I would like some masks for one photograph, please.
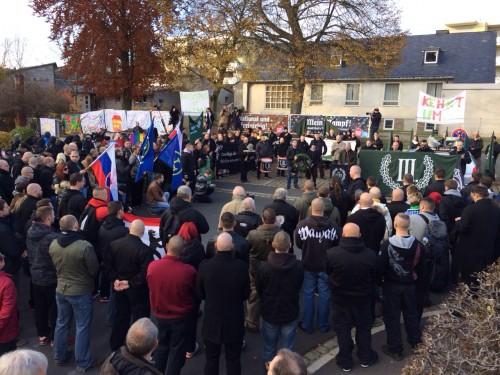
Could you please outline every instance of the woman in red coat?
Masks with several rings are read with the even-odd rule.
[[[16,349],[16,344],[19,333],[19,326],[16,289],[13,281],[7,273],[0,271],[0,355]],[[0,253],[0,270],[4,269],[5,263],[4,255]]]

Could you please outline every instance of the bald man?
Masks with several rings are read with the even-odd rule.
[[[221,219],[223,213],[228,212],[232,213],[233,215],[237,215],[241,210],[242,203],[246,196],[246,192],[243,186],[237,186],[233,189],[232,196],[232,200],[224,205],[221,210],[219,217],[219,221],[218,228],[220,229],[222,228]]]
[[[243,200],[240,211],[236,216],[235,214],[236,225],[234,229],[235,232],[246,238],[246,237],[250,231],[257,228],[261,224],[261,220],[260,216],[256,212],[255,202],[253,198],[248,197]]]
[[[295,231],[295,242],[298,248],[302,250],[302,260],[305,272],[303,291],[303,299],[304,313],[302,318],[301,329],[310,334],[315,330],[313,324],[315,313],[315,301],[314,294],[316,290],[319,292],[317,322],[321,331],[326,333],[330,328],[329,320],[330,304],[330,289],[328,283],[328,277],[326,273],[326,262],[327,258],[326,253],[328,249],[337,245],[339,236],[337,226],[328,218],[324,217],[324,203],[321,198],[315,198],[311,203],[311,216],[299,222]]]
[[[361,231],[363,241],[367,247],[371,249],[377,254],[380,248],[380,244],[383,239],[387,229],[386,221],[383,214],[380,213],[377,209],[373,207],[374,202],[372,196],[368,193],[362,193],[359,200],[359,210],[347,217],[347,222],[351,222],[357,224]]]
[[[53,183],[53,179],[55,171],[55,166],[53,157],[48,156],[43,158],[43,164],[39,167],[39,171],[38,175],[40,184],[42,188],[44,198],[48,198],[55,197],[55,193],[52,187]]]
[[[199,269],[197,281],[198,296],[205,301],[204,309],[202,335],[205,343],[206,355],[205,374],[219,374],[219,359],[222,346],[224,346],[226,361],[226,373],[236,375],[241,374],[241,352],[244,334],[244,301],[248,299],[250,292],[250,283],[247,265],[241,260],[235,259],[232,252],[233,246],[231,235],[224,232],[218,235],[216,243],[216,256],[202,263]]]
[[[31,218],[36,209],[37,202],[41,199],[42,195],[42,191],[41,186],[35,183],[32,183],[27,186],[26,192],[28,193],[26,197],[15,214],[15,230],[24,241],[25,241],[26,235],[28,229],[31,224]]]
[[[152,315],[157,324],[159,332],[159,340],[158,347],[154,354],[154,362],[162,374],[179,374],[184,364],[186,355],[190,328],[196,321],[198,309],[195,293],[196,271],[193,266],[182,262],[181,257],[185,244],[182,236],[174,235],[169,241],[166,247],[166,254],[162,259],[154,261],[149,265],[147,272],[147,281],[149,289]]]
[[[11,200],[12,202],[14,187],[15,189],[14,180],[10,174],[10,166],[6,160],[0,159],[0,197],[6,201],[10,206]]]
[[[395,228],[395,235],[385,241],[380,250],[377,262],[378,272],[383,278],[383,315],[387,336],[387,345],[382,348],[385,353],[396,360],[403,360],[403,345],[401,335],[400,317],[403,312],[404,323],[408,343],[414,348],[420,341],[420,320],[419,311],[422,307],[418,300],[418,296],[424,295],[421,280],[423,281],[426,272],[425,267],[425,254],[423,245],[419,243],[417,239],[409,234],[410,222],[410,216],[400,213],[395,216],[394,224]]]
[[[350,198],[350,205],[349,209],[352,209],[356,203],[355,197],[356,191],[363,191],[363,192],[367,190],[366,182],[361,176],[361,169],[358,165],[354,165],[350,167],[349,173],[351,180],[348,187],[346,191]]]
[[[407,211],[410,207],[405,201],[405,193],[401,188],[397,188],[392,191],[391,202],[386,205],[388,209],[393,223],[393,230],[394,228],[394,222],[395,216],[399,213],[403,213]]]
[[[301,197],[297,198],[294,205],[297,210],[299,214],[299,220],[306,219],[309,208],[311,204],[312,200],[316,198],[317,194],[315,190],[315,186],[313,180],[305,180],[303,188],[303,193]]]
[[[332,290],[333,323],[339,344],[339,352],[336,358],[337,364],[345,371],[351,370],[353,365],[352,353],[353,345],[351,334],[352,327],[356,328],[356,345],[358,349],[357,354],[362,367],[368,367],[374,364],[378,358],[377,353],[372,350],[371,341],[371,329],[374,317],[372,313],[373,295],[376,279],[376,254],[366,246],[361,238],[361,232],[359,226],[353,223],[347,223],[343,229],[342,236],[337,247],[328,250],[327,259],[327,270]]]
[[[126,335],[130,325],[131,320],[135,321],[140,318],[149,316],[149,307],[148,290],[146,280],[146,274],[149,263],[153,260],[153,255],[149,247],[144,244],[141,239],[144,235],[145,228],[144,223],[140,220],[134,220],[130,226],[128,235],[114,241],[110,244],[108,277],[112,284],[115,292],[116,316],[113,323],[110,341],[111,350],[116,350],[124,344]]]

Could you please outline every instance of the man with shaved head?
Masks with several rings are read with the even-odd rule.
[[[241,355],[244,333],[244,302],[248,299],[250,292],[250,283],[247,265],[242,260],[236,259],[233,255],[233,245],[231,235],[224,232],[218,235],[216,243],[217,254],[212,258],[201,263],[197,279],[197,287],[198,295],[201,299],[205,300],[202,331],[206,352],[205,374],[219,374],[219,358],[223,345],[226,359],[226,373],[236,375],[241,374]]]
[[[324,201],[320,198],[315,198],[311,203],[311,216],[299,222],[295,231],[295,241],[297,247],[302,250],[302,262],[305,270],[303,292],[303,300],[304,312],[300,328],[310,334],[314,332],[315,300],[314,295],[317,289],[319,296],[318,303],[317,322],[319,328],[322,332],[326,332],[330,329],[329,318],[331,293],[328,283],[328,277],[326,271],[327,250],[332,247],[337,245],[339,236],[337,226],[328,218],[324,217]]]
[[[371,329],[373,321],[372,307],[376,277],[376,254],[366,246],[361,238],[361,232],[358,224],[348,223],[343,228],[342,236],[337,247],[328,250],[327,267],[332,292],[333,312],[333,323],[339,345],[339,352],[336,358],[337,364],[345,371],[352,369],[353,362],[352,355],[353,344],[351,336],[351,329],[356,327],[356,345],[358,349],[357,354],[362,367],[368,367],[374,364],[378,358],[377,353],[372,350],[371,341]]]
[[[303,193],[301,197],[297,198],[294,205],[297,210],[299,214],[299,220],[306,219],[309,208],[311,204],[312,200],[316,198],[317,194],[315,190],[315,186],[313,180],[305,180],[303,188]]]
[[[196,271],[194,267],[181,261],[181,257],[185,244],[183,238],[178,235],[173,235],[166,246],[166,254],[162,259],[151,262],[147,270],[147,280],[149,291],[152,317],[159,330],[159,340],[158,347],[154,354],[154,361],[157,368],[164,374],[179,374],[185,362],[190,325],[193,319],[193,312],[197,318],[198,306],[195,302],[195,293]]]
[[[368,193],[362,193],[359,200],[359,210],[347,217],[347,222],[355,223],[360,229],[363,240],[366,246],[377,253],[380,248],[380,244],[384,237],[387,228],[386,225],[386,221],[384,217],[377,209],[373,207],[373,197]]]
[[[41,199],[42,195],[42,191],[41,186],[35,183],[32,183],[27,186],[26,193],[26,197],[15,214],[15,230],[21,238],[25,241],[26,235],[28,229],[31,224],[31,218],[36,209],[37,202]]]
[[[251,230],[256,229],[260,225],[261,221],[260,215],[256,214],[255,200],[251,197],[247,197],[243,200],[240,211],[235,217],[236,223],[235,229],[234,227],[235,232],[246,238],[246,237]]]
[[[54,357],[56,364],[63,365],[69,361],[68,353],[68,337],[73,316],[76,326],[75,360],[78,372],[85,372],[92,366],[93,362],[90,350],[90,332],[92,317],[92,294],[99,266],[93,246],[78,233],[78,222],[75,216],[67,215],[58,220],[62,235],[52,242],[49,248],[49,253],[56,270],[57,278],[56,296],[57,312],[57,319],[54,337]]]
[[[232,200],[224,205],[221,210],[219,217],[219,222],[218,229],[222,228],[221,223],[221,218],[223,213],[228,212],[232,213],[233,215],[237,215],[241,210],[242,203],[246,196],[246,192],[243,186],[236,186],[233,190],[232,196]]]
[[[12,202],[14,187],[15,189],[14,180],[10,174],[10,166],[6,160],[0,159],[0,197],[6,201],[10,206],[11,200]]]
[[[128,235],[111,242],[109,251],[108,268],[108,276],[113,285],[115,295],[116,315],[113,323],[110,341],[111,350],[116,350],[124,344],[127,332],[131,323],[143,317],[149,317],[149,308],[148,291],[146,279],[146,274],[149,263],[154,259],[150,248],[143,243],[141,239],[144,235],[145,228],[144,223],[140,220],[134,220],[130,226]]]
[[[377,262],[378,273],[383,277],[383,315],[387,336],[387,345],[382,347],[382,351],[396,360],[403,360],[403,345],[401,335],[400,317],[403,312],[404,324],[406,331],[407,340],[411,347],[415,347],[420,341],[419,315],[417,308],[417,300],[418,288],[422,286],[420,282],[426,273],[425,266],[425,253],[423,245],[413,236],[409,234],[410,222],[410,216],[402,213],[395,216],[395,235],[389,238],[381,247]]]
[[[391,219],[393,223],[393,230],[394,228],[394,222],[395,216],[399,213],[403,213],[407,211],[410,207],[405,201],[405,193],[402,188],[397,188],[392,191],[391,202],[387,204],[387,207],[391,216]]]
[[[361,167],[357,165],[354,165],[350,167],[349,173],[351,181],[348,186],[346,191],[350,198],[350,210],[356,204],[355,195],[356,191],[360,190],[361,191],[367,191],[366,181],[361,177]]]
[[[277,216],[281,216],[285,219],[281,226],[289,235],[292,241],[293,246],[293,233],[298,223],[299,219],[299,213],[297,209],[291,204],[287,201],[288,193],[286,189],[282,188],[277,188],[273,194],[273,201],[265,208],[272,208],[275,212]]]

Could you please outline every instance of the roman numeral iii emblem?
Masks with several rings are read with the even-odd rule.
[[[415,169],[416,159],[399,159],[398,172],[398,177],[397,181],[402,181],[405,174],[410,174],[414,176]]]

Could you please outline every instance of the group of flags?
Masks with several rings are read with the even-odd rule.
[[[172,169],[172,181],[171,186],[174,191],[183,183],[183,178],[181,156],[183,136],[180,127],[182,116],[175,128],[168,136],[168,141],[161,148],[156,159],[153,146],[156,141],[153,121],[146,133],[145,137],[142,141],[139,158],[139,164],[136,175],[135,181],[138,182],[143,178],[145,173],[153,171],[154,162],[158,159]],[[108,148],[89,166],[95,175],[98,186],[108,188],[110,192],[110,199],[114,201],[118,200],[118,188],[115,155],[115,144],[113,141]],[[137,136],[133,134],[134,138]]]

